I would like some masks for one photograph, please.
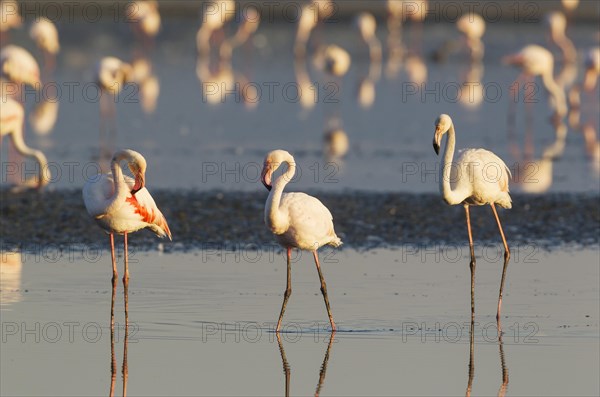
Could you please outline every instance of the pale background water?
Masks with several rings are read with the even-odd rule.
[[[489,23],[484,38],[486,49],[482,82],[491,100],[484,100],[478,108],[467,108],[456,100],[456,89],[467,66],[464,49],[441,64],[431,63],[429,55],[447,40],[460,37],[452,23],[425,24],[422,51],[428,74],[425,97],[416,92],[403,69],[394,81],[383,77],[376,85],[376,100],[371,109],[361,109],[356,100],[357,84],[368,72],[368,50],[352,21],[342,20],[320,26],[315,34],[315,44],[336,43],[350,51],[353,62],[350,70],[340,83],[309,65],[310,80],[316,84],[320,95],[313,109],[305,110],[294,100],[295,84],[293,57],[294,24],[280,21],[262,24],[252,42],[233,52],[233,67],[261,89],[260,103],[251,111],[231,93],[221,104],[211,105],[204,99],[196,73],[195,33],[200,23],[196,15],[185,18],[165,18],[154,50],[150,55],[161,89],[156,112],[150,115],[142,113],[134,85],[125,88],[117,103],[117,138],[114,146],[134,148],[144,154],[148,161],[147,181],[150,188],[239,189],[258,189],[259,169],[266,151],[282,147],[294,154],[302,172],[294,188],[383,190],[421,192],[436,192],[438,159],[432,149],[433,121],[443,111],[453,117],[457,130],[457,148],[484,147],[494,151],[514,170],[515,163],[525,161],[510,154],[507,133],[507,114],[511,96],[510,87],[519,71],[501,63],[501,58],[530,43],[546,44],[560,60],[560,53],[548,41],[542,15],[538,24]],[[128,25],[107,21],[92,23],[79,21],[58,23],[62,47],[54,80],[62,90],[58,120],[52,134],[38,138],[28,126],[26,136],[31,146],[43,148],[52,164],[53,180],[50,188],[81,187],[87,177],[95,173],[99,138],[99,105],[95,97],[93,70],[99,58],[110,55],[130,60],[136,46]],[[570,130],[564,155],[553,164],[551,191],[598,191],[598,176],[591,168],[585,153],[582,134]],[[328,117],[338,113],[352,147],[343,164],[331,165],[323,157],[323,135]],[[554,141],[554,131],[548,120],[550,113],[546,94],[538,78],[539,91],[533,99],[535,159],[541,157],[543,150]],[[568,33],[581,53],[597,44],[598,25],[581,23],[569,27]],[[518,104],[517,145],[523,149],[525,125],[523,99]],[[597,124],[597,101],[584,100],[584,120]],[[36,53],[30,39],[22,31],[14,33],[11,39]],[[385,63],[387,30],[382,20],[377,33],[383,44]],[[333,97],[339,103],[326,103],[332,81],[339,90]],[[35,105],[35,94],[28,90],[27,106],[30,111]],[[226,30],[230,35],[236,28],[235,23]],[[410,29],[405,29],[405,41],[409,41]]]

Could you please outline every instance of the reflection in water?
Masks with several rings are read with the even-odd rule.
[[[202,24],[196,35],[196,43],[199,57],[209,57],[211,48],[210,41],[214,33],[218,31],[222,32],[224,24],[231,20],[235,14],[235,2],[232,0],[220,0],[216,1],[212,1],[203,6],[204,12],[202,18]]]
[[[376,21],[373,15],[364,11],[358,16],[357,21],[362,38],[367,44],[369,48],[369,59],[370,59],[368,75],[360,81],[358,92],[358,102],[362,108],[369,108],[373,105],[375,98],[375,85],[381,76],[382,62],[382,50],[381,43],[376,35]]]
[[[321,366],[319,375],[319,379],[315,393],[315,397],[318,397],[325,380],[327,368],[328,363],[330,355],[331,347],[334,341],[335,336],[335,332],[332,332],[330,336],[328,344],[323,361]]]
[[[203,94],[203,100],[213,105],[223,103],[227,94],[237,92],[246,107],[252,109],[257,106],[260,95],[255,84],[251,84],[249,79],[242,73],[233,70],[232,59],[234,49],[241,46],[247,42],[257,30],[260,22],[260,15],[255,7],[246,7],[242,13],[243,19],[235,34],[229,38],[222,38],[216,54],[216,61],[212,60],[210,39],[214,31],[222,31],[223,24],[228,21],[235,8],[235,3],[227,1],[212,2],[205,9],[204,23],[198,32],[198,54],[196,66],[196,75],[200,83]],[[215,15],[220,15],[224,13],[219,20],[215,20]]]
[[[577,77],[577,52],[573,43],[566,35],[567,20],[564,14],[559,11],[555,11],[547,15],[546,20],[550,30],[549,35],[553,44],[559,47],[562,53],[562,68],[556,78],[557,83],[564,89],[570,87],[574,82]]]
[[[45,96],[33,110],[29,117],[29,121],[34,131],[39,135],[46,135],[51,132],[55,125],[57,120],[59,108],[59,104],[58,100],[50,100]]]
[[[345,156],[348,151],[349,147],[349,142],[348,137],[345,131],[340,127],[327,130],[324,135],[325,153],[328,161],[336,162],[341,160]]]
[[[509,372],[506,363],[503,345],[501,326],[500,321],[497,322],[498,338],[498,342],[501,370],[501,376],[502,382],[497,394],[499,397],[503,397],[505,396],[509,381]],[[471,319],[470,330],[469,358],[468,371],[468,380],[466,392],[467,397],[471,396],[473,382],[475,373],[474,350],[474,336],[475,332],[473,319]]]
[[[408,77],[408,81],[418,85],[420,89],[427,81],[428,72],[427,67],[422,57],[416,54],[412,54],[406,57],[404,66]]]
[[[553,162],[563,154],[566,144],[566,138],[568,129],[566,124],[562,122],[555,126],[555,141],[546,147],[543,150],[540,158],[534,158],[533,133],[530,126],[526,132],[526,147],[523,155],[513,136],[509,143],[511,152],[513,156],[517,161],[517,168],[513,177],[513,181],[520,186],[522,192],[536,194],[543,193],[549,190],[553,182]]]
[[[506,364],[504,351],[503,346],[502,333],[500,323],[498,323],[498,342],[500,359],[501,365],[502,379],[502,383],[500,388],[498,392],[498,397],[504,397],[508,386],[509,380],[509,373],[508,368]]]
[[[468,369],[468,383],[466,391],[466,396],[468,397],[471,395],[472,387],[474,376],[474,325],[474,320],[475,319],[471,318],[470,329],[470,348]]]
[[[335,335],[335,331],[330,334],[328,344],[325,353],[323,361],[321,365],[319,373],[319,377],[317,385],[315,392],[315,397],[318,397],[324,384],[329,359],[332,345],[334,341]],[[290,395],[291,368],[287,359],[281,338],[281,333],[276,333],[277,340],[280,353],[282,361],[283,368],[285,376],[285,396],[289,397]]]
[[[115,344],[116,340],[115,335],[114,306],[115,307],[116,294],[117,280],[113,278],[111,308],[111,335],[110,339],[111,345],[111,379],[109,392],[109,396],[113,397],[116,383],[117,367],[115,351]],[[125,397],[127,394],[128,370],[128,340],[129,330],[128,307],[128,286],[125,285],[124,293],[125,315],[125,321],[123,345],[123,351],[122,374],[123,384],[122,395]]]
[[[22,298],[21,287],[22,262],[21,253],[17,251],[0,251],[0,306],[6,306],[20,302]]]
[[[398,0],[387,0],[388,16],[387,20],[388,36],[387,40],[388,58],[385,71],[387,79],[391,80],[396,78],[401,68],[404,51],[402,40],[402,2]]]
[[[484,95],[482,80],[484,71],[483,63],[480,61],[474,61],[469,64],[468,68],[464,73],[461,86],[459,99],[462,105],[471,109],[475,109],[479,107],[483,101]]]

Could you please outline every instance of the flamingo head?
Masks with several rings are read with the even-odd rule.
[[[439,155],[439,151],[443,135],[449,130],[453,123],[451,118],[446,114],[442,114],[435,120],[435,132],[433,140],[433,147],[437,155]]]
[[[135,181],[131,193],[134,194],[140,190],[145,187],[145,173],[147,165],[145,158],[139,153],[135,151],[130,149],[118,151],[114,156],[112,162],[118,163],[122,161],[127,161],[128,167],[134,176]]]
[[[294,160],[291,154],[284,150],[273,150],[266,155],[263,165],[263,169],[261,173],[261,180],[264,186],[270,191],[272,188],[272,176],[275,171],[279,168],[282,163],[286,162],[290,166],[294,165]]]

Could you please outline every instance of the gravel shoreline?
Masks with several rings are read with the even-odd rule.
[[[356,192],[350,191],[337,193],[310,192],[323,202],[332,212],[337,233],[344,242],[344,247],[363,249],[406,246],[428,247],[443,244],[467,245],[464,211],[461,206],[447,206],[437,194],[385,193]],[[248,249],[274,245],[274,239],[263,223],[263,211],[267,193],[263,191],[251,192],[154,190],[152,194],[168,221],[173,237],[173,243],[159,240],[150,231],[141,231],[130,236],[130,247],[137,250],[154,249],[163,241],[164,252],[197,249],[238,249],[242,246]],[[108,246],[104,233],[86,213],[80,190],[61,190],[38,193],[33,191],[15,194],[3,189],[0,193],[0,247],[3,251],[17,249],[25,251],[38,249],[42,246],[64,247],[78,245]],[[598,246],[600,239],[600,208],[598,194],[563,194],[537,196],[513,194],[513,209],[499,211],[509,245],[536,245],[548,249],[567,245],[586,247]],[[475,244],[502,244],[491,209],[487,206],[471,210]]]

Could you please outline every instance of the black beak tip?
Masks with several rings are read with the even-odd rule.
[[[440,147],[434,140],[433,145],[433,147],[436,154],[437,155],[439,155],[439,151]]]

